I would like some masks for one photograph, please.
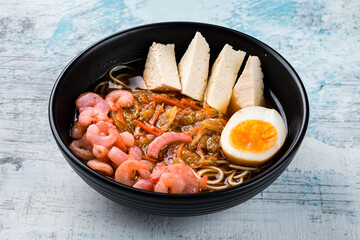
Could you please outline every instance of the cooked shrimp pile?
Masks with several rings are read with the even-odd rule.
[[[181,163],[170,162],[168,151],[174,151],[174,146],[178,149],[172,156],[180,156],[186,143],[191,144],[194,140],[194,128],[184,129],[186,133],[173,131],[172,124],[178,114],[179,109],[185,110],[185,105],[179,101],[161,95],[149,96],[150,92],[132,92],[124,90],[115,90],[106,95],[105,99],[94,93],[89,92],[80,95],[76,102],[76,107],[79,113],[78,118],[71,130],[72,142],[69,147],[75,155],[83,160],[90,168],[120,183],[140,189],[164,193],[197,193],[205,190],[207,185],[207,176],[199,178],[185,162]]]

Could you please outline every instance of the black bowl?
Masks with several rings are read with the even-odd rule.
[[[60,75],[56,82],[50,97],[49,108],[49,115],[51,130],[62,153],[70,165],[81,178],[97,191],[109,199],[129,207],[153,214],[175,216],[188,216],[205,214],[229,208],[248,200],[269,186],[285,169],[293,159],[305,135],[309,116],[309,105],[304,87],[298,75],[286,60],[271,48],[258,40],[234,30],[209,24],[182,22],[170,22],[140,26],[117,33],[102,40],[90,47],[73,59]],[[107,178],[89,168],[70,151],[68,146],[71,141],[69,134],[70,127],[74,119],[75,109],[75,101],[80,94],[86,91],[113,66],[119,64],[146,58],[149,47],[153,41],[163,43],[175,43],[177,59],[182,56],[196,31],[200,31],[209,43],[211,50],[211,65],[226,42],[227,43],[252,55],[258,56],[261,60],[265,86],[265,95],[282,114],[288,129],[287,138],[281,150],[264,172],[241,185],[223,190],[205,193],[176,195],[156,193],[140,190],[123,185]]]

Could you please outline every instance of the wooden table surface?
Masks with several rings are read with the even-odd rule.
[[[208,1],[113,0],[81,1],[0,0],[0,223],[0,239],[336,239],[359,239],[360,231],[360,29],[360,0],[316,1],[297,0],[291,1],[258,0],[250,1]],[[220,212],[204,216],[185,218],[162,217],[150,215],[123,207],[103,197],[83,182],[72,170],[58,150],[49,128],[47,110],[49,95],[55,81],[60,72],[75,55],[94,42],[120,30],[143,24],[171,20],[199,21],[226,26],[254,36],[271,46],[286,58],[298,72],[306,87],[311,105],[311,116],[306,137],[297,155],[286,171],[268,188],[252,199],[236,207]]]

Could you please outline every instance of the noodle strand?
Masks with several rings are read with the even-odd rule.
[[[229,167],[236,169],[242,170],[253,171],[257,171],[260,169],[256,168],[247,167],[231,164],[229,164]]]
[[[213,172],[215,171],[219,173],[221,175],[215,180],[208,180],[207,183],[210,184],[217,184],[221,182],[223,180],[224,176],[224,172],[219,168],[212,166],[207,166],[207,167],[202,169],[197,172],[197,175],[198,173],[199,177],[202,177],[202,175],[208,172]]]
[[[231,174],[228,178],[228,180],[227,180],[230,185],[233,186],[239,185],[243,183],[243,178],[239,178],[241,179],[237,182],[232,180],[234,179],[233,178],[235,174],[235,172]]]
[[[246,174],[247,176],[249,172],[248,171],[244,171],[244,172],[239,174],[235,176],[234,175],[234,179],[242,178],[246,176]]]

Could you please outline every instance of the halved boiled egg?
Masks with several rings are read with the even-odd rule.
[[[281,147],[284,143],[286,136],[286,126],[280,114],[276,110],[263,107],[256,106],[244,108],[238,111],[231,117],[222,132],[220,141],[222,149],[226,157],[231,161],[242,165],[253,166],[258,166],[263,164],[273,156]]]

